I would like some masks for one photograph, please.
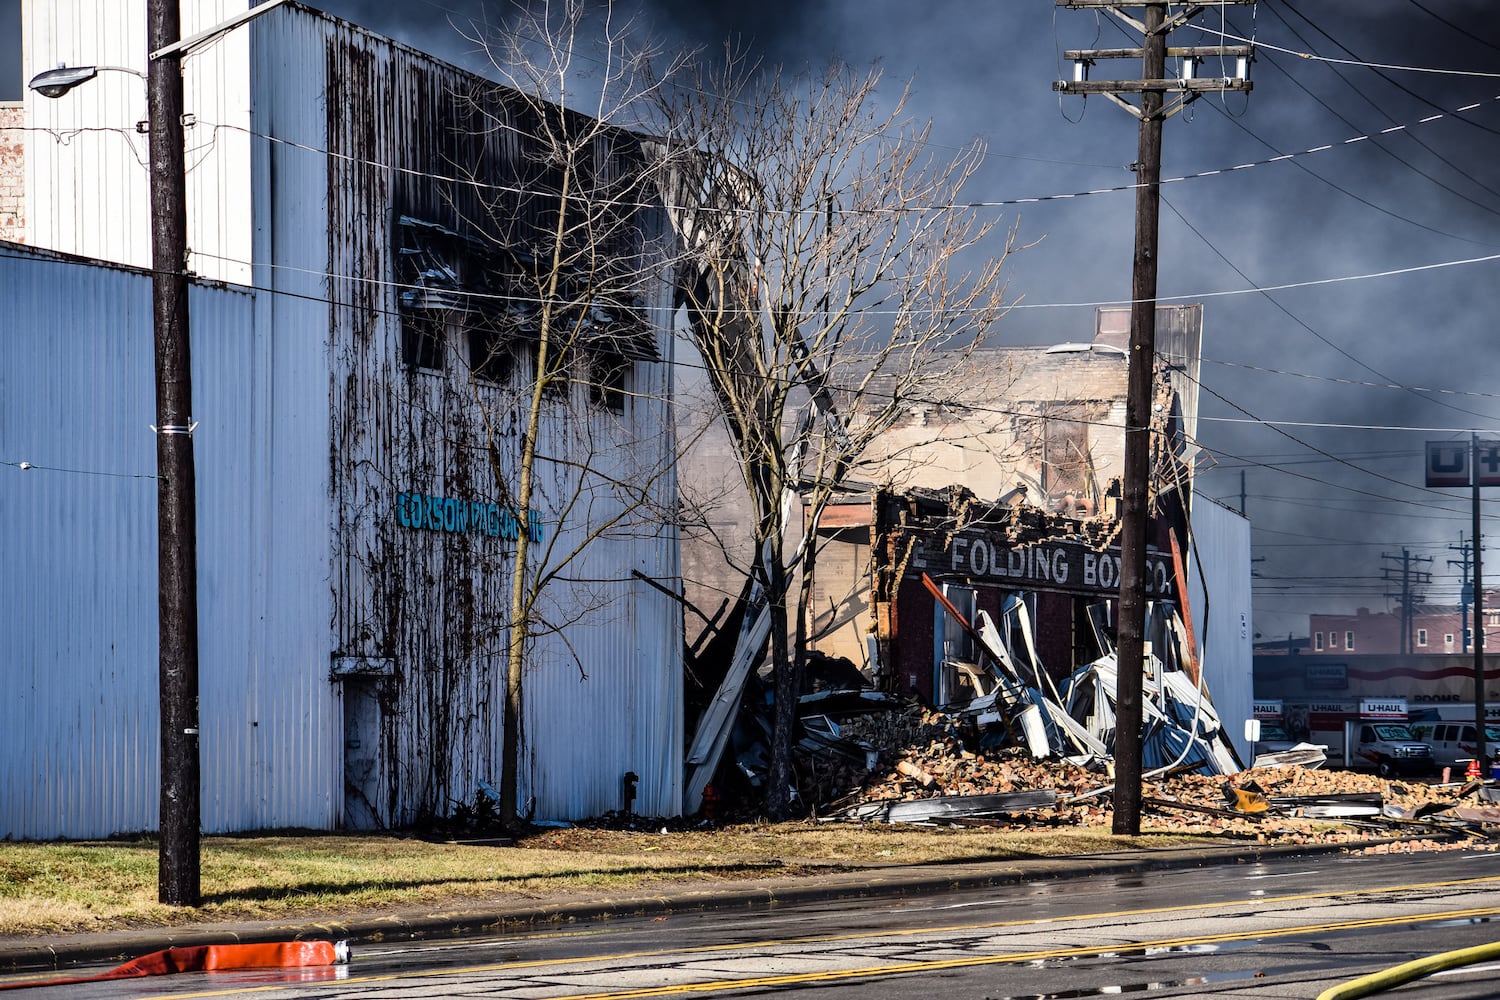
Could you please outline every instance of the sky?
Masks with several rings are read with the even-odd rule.
[[[1432,578],[1419,592],[1433,603],[1453,603],[1460,592],[1457,544],[1470,536],[1469,491],[1423,488],[1423,442],[1500,435],[1500,351],[1495,350],[1500,274],[1500,249],[1500,38],[1492,0],[1265,0],[1205,13],[1170,37],[1175,46],[1255,39],[1252,93],[1203,97],[1165,124],[1162,177],[1162,195],[1158,292],[1163,300],[1205,304],[1200,439],[1213,465],[1197,480],[1200,492],[1242,507],[1252,521],[1256,634],[1266,639],[1308,634],[1308,612],[1389,611],[1395,586],[1383,578],[1405,552]],[[1129,190],[1017,205],[1013,201],[1129,185],[1137,146],[1136,120],[1104,98],[1059,97],[1051,83],[1072,75],[1062,50],[1137,46],[1138,40],[1107,13],[1061,8],[1049,0],[918,4],[888,0],[630,0],[642,3],[644,29],[670,46],[716,47],[733,35],[771,63],[820,68],[831,58],[884,68],[887,95],[912,83],[911,115],[933,121],[936,153],[982,140],[989,157],[967,191],[1034,244],[1007,262],[1013,308],[994,333],[996,342],[1036,345],[1085,340],[1092,334],[1094,305],[1129,300],[1135,199]],[[482,69],[462,31],[476,18],[502,19],[508,0],[310,0],[310,4],[473,69]],[[1138,62],[1096,66],[1093,78],[1139,76]],[[1491,544],[1486,578],[1500,585],[1500,544]],[[5,50],[0,46],[0,81],[16,77]],[[0,39],[7,15],[19,0],[0,0]],[[1485,514],[1485,533],[1500,530],[1500,513]]]

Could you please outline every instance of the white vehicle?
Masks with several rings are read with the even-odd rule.
[[[1355,768],[1373,767],[1381,777],[1406,776],[1411,777],[1428,775],[1434,771],[1433,751],[1429,745],[1418,740],[1404,722],[1386,721],[1354,722],[1347,723],[1346,745],[1349,749],[1348,765]]]
[[[1476,729],[1473,723],[1449,722],[1438,721],[1431,725],[1431,731],[1424,738],[1431,747],[1434,767],[1464,768],[1475,758],[1477,746]],[[1488,723],[1485,727],[1486,755],[1493,757],[1500,746],[1500,726]]]

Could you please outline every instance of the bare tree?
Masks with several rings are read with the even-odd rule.
[[[733,55],[700,71],[691,85],[662,92],[670,115],[671,181],[666,200],[693,264],[682,286],[694,343],[728,425],[753,521],[757,584],[768,618],[776,708],[766,808],[777,819],[790,813],[792,735],[805,651],[804,631],[819,517],[837,490],[852,480],[873,444],[916,402],[939,404],[956,393],[972,353],[1004,308],[1001,263],[1014,246],[1014,234],[996,230],[997,220],[955,203],[983,157],[978,145],[954,154],[928,145],[930,127],[905,119],[906,92],[878,99],[879,74],[834,65],[819,77],[760,72]],[[788,627],[788,594],[800,569],[795,636]]]
[[[452,193],[463,231],[481,241],[491,304],[468,331],[472,400],[481,414],[486,453],[496,483],[514,482],[508,501],[519,525],[509,575],[499,800],[500,821],[513,826],[522,810],[517,796],[527,662],[536,641],[547,634],[566,644],[567,628],[602,605],[605,585],[630,581],[589,578],[583,556],[603,539],[656,534],[672,521],[674,449],[664,442],[670,381],[657,350],[656,325],[668,314],[675,238],[666,224],[653,177],[660,165],[641,143],[647,115],[659,109],[656,54],[611,8],[576,0],[552,0],[516,7],[502,29],[473,32],[500,82],[467,95],[457,165],[465,175]],[[650,403],[656,419],[633,422],[620,417]],[[571,531],[547,531],[538,523],[541,510]],[[562,598],[549,596],[560,581]]]

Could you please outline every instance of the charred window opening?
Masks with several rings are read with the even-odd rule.
[[[468,329],[469,360],[470,370],[474,378],[498,385],[509,384],[516,380],[520,359],[520,352],[512,334],[493,324],[486,324]]]
[[[1043,487],[1050,496],[1059,497],[1066,493],[1085,494],[1089,486],[1088,426],[1086,422],[1087,415],[1082,407],[1066,406],[1050,406],[1044,412],[1043,445]]]
[[[443,353],[446,339],[444,322],[439,318],[424,316],[403,317],[401,329],[403,363],[410,369],[441,372],[443,368]]]
[[[590,356],[589,398],[591,404],[618,414],[624,414],[630,377],[633,372],[633,363],[628,359],[614,353],[598,353]]]

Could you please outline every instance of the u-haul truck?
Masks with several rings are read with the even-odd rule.
[[[1407,724],[1408,712],[1405,698],[1365,698],[1359,702],[1359,718],[1347,720],[1345,724],[1345,766],[1353,768],[1372,768],[1382,776],[1424,776],[1433,773],[1434,763],[1431,746],[1416,739]]]

